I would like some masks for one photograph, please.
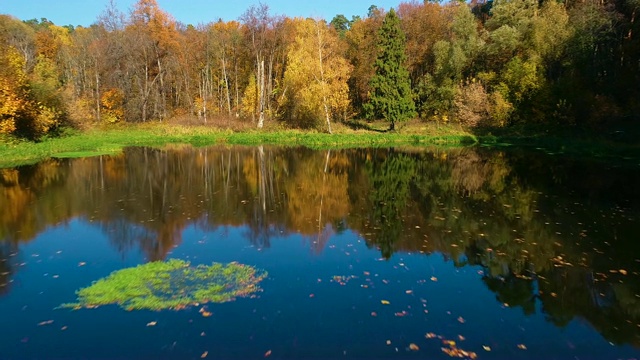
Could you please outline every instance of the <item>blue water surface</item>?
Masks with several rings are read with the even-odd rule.
[[[124,254],[114,251],[101,231],[85,220],[77,219],[47,230],[32,241],[21,246],[19,257],[10,259],[20,264],[12,283],[11,296],[0,297],[0,310],[5,325],[0,330],[1,358],[199,358],[204,355],[213,358],[294,358],[451,358],[441,350],[454,340],[456,348],[475,353],[481,359],[572,359],[634,358],[639,351],[627,346],[612,346],[584,321],[576,320],[562,328],[550,325],[541,311],[533,316],[524,316],[522,311],[500,303],[481,281],[483,270],[480,266],[457,267],[439,254],[403,253],[384,260],[376,249],[370,249],[359,235],[349,231],[334,235],[319,253],[310,246],[313,240],[296,235],[272,238],[268,249],[252,245],[244,239],[247,229],[240,227],[224,227],[207,232],[194,225],[184,230],[182,243],[173,249],[168,257],[188,260],[193,264],[226,263],[236,261],[266,270],[270,275],[260,286],[264,289],[257,298],[243,298],[229,303],[205,305],[213,316],[201,317],[198,306],[179,311],[126,311],[115,305],[81,310],[56,309],[60,304],[75,301],[74,291],[116,270],[137,265],[146,261],[140,251],[133,250]],[[414,343],[418,350],[409,349]]]
[[[53,160],[27,167],[0,170],[0,359],[602,359],[640,359],[640,249],[638,245],[639,191],[630,185],[640,178],[640,170],[572,159],[560,159],[482,149],[436,150],[361,149],[332,151],[259,147],[161,150],[133,148],[118,156],[71,160]],[[76,291],[120,269],[168,259],[183,259],[192,265],[237,262],[268,271],[258,293],[229,302],[200,304],[178,310],[128,311],[115,304],[91,309],[60,308],[61,304],[77,302]]]

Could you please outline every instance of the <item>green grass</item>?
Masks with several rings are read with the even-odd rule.
[[[475,144],[492,147],[506,147],[513,146],[534,148],[552,154],[571,154],[599,158],[640,158],[640,147],[636,140],[636,133],[626,128],[624,134],[633,141],[622,141],[602,136],[599,132],[583,133],[574,128],[520,127],[476,131],[476,135],[456,125],[428,123],[414,120],[399,124],[396,132],[387,132],[388,125],[385,121],[373,122],[351,121],[347,124],[334,124],[334,134],[329,134],[312,130],[299,130],[283,129],[276,123],[270,124],[270,129],[256,130],[248,124],[235,131],[213,126],[183,125],[160,123],[133,124],[94,128],[86,131],[66,130],[59,136],[46,138],[39,142],[0,138],[0,168],[4,168],[33,163],[48,158],[75,158],[120,153],[124,147],[135,146],[163,147],[179,144],[199,147],[219,144],[242,145],[257,145],[304,146],[316,149],[366,147],[411,146],[463,146]]]
[[[344,126],[336,126],[334,134],[330,134],[312,131],[274,129],[266,130],[249,130],[238,132],[203,126],[189,126],[152,123],[138,125],[126,125],[87,130],[83,132],[69,130],[57,137],[46,138],[39,142],[34,142],[12,139],[0,139],[0,168],[34,163],[47,158],[55,157],[59,158],[82,157],[120,153],[125,146],[143,146],[160,147],[175,144],[187,144],[195,146],[205,146],[218,144],[249,145],[267,144],[289,146],[306,146],[312,148],[372,147],[413,144],[418,145],[464,145],[476,143],[476,137],[470,133],[455,127],[435,127],[418,123],[406,125],[395,132],[384,132],[380,130],[352,130]]]

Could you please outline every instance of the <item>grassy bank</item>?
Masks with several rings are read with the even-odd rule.
[[[289,146],[305,146],[313,148],[391,146],[396,144],[453,145],[462,145],[476,143],[476,137],[470,133],[455,127],[415,126],[407,126],[396,132],[385,132],[375,128],[353,130],[345,126],[337,126],[333,134],[294,130],[271,129],[261,130],[249,130],[238,132],[203,126],[189,126],[153,123],[120,126],[82,131],[67,131],[57,137],[46,138],[39,142],[11,140],[0,140],[0,167],[8,167],[32,163],[51,157],[80,157],[117,153],[127,146],[148,146],[159,147],[172,144],[190,144],[196,146],[205,146],[219,144],[255,145],[266,144]]]
[[[71,130],[64,131],[60,136],[47,138],[39,142],[0,138],[0,168],[29,164],[51,157],[81,157],[120,153],[124,147],[133,146],[161,147],[174,144],[187,144],[200,147],[219,144],[240,145],[259,145],[302,146],[317,148],[378,147],[402,145],[416,145],[463,146],[473,144],[494,147],[518,147],[535,149],[551,154],[563,154],[602,159],[640,160],[640,146],[636,139],[640,134],[635,128],[622,128],[605,132],[578,132],[573,128],[566,129],[532,128],[511,128],[488,131],[478,131],[474,134],[455,125],[440,125],[416,121],[401,124],[395,132],[385,132],[388,122],[368,123],[335,124],[333,134],[311,131],[283,129],[275,127],[259,130],[247,126],[233,130],[225,129],[219,126],[211,126],[158,123],[134,124],[95,128],[83,131]]]

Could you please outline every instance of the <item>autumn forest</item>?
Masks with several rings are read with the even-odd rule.
[[[457,123],[467,127],[504,127],[526,124],[588,128],[622,120],[633,120],[640,112],[640,45],[636,18],[640,5],[637,0],[561,1],[514,0],[457,2],[402,2],[394,9],[382,9],[372,5],[364,18],[336,15],[331,21],[309,18],[290,18],[271,13],[265,3],[249,7],[237,21],[216,21],[206,24],[181,24],[159,7],[155,0],[139,0],[127,14],[122,12],[111,2],[91,27],[60,26],[45,19],[21,21],[9,15],[0,15],[0,134],[35,139],[67,125],[82,128],[88,125],[193,119],[203,124],[222,118],[236,119],[259,128],[267,124],[331,132],[331,124],[356,119],[383,119],[392,122],[418,118],[423,122]],[[397,87],[392,91],[401,95],[395,104],[383,90],[390,83]]]

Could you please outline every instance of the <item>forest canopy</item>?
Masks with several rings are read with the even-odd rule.
[[[190,26],[177,21],[153,0],[139,0],[127,14],[110,4],[91,27],[59,26],[45,19],[21,21],[9,15],[0,15],[0,134],[36,139],[67,125],[79,127],[102,124],[190,118],[204,124],[215,118],[235,118],[259,128],[268,122],[291,127],[331,131],[331,123],[371,116],[372,103],[380,103],[378,84],[393,84],[376,72],[388,31],[381,31],[385,17],[392,11],[400,21],[403,67],[408,72],[411,103],[406,114],[395,114],[389,122],[414,116],[423,121],[458,123],[468,127],[505,127],[522,124],[592,127],[623,119],[636,120],[640,111],[640,43],[637,39],[639,0],[560,1],[512,0],[457,2],[402,2],[394,9],[381,9],[372,4],[366,17],[348,17],[338,13],[332,20],[292,18],[271,14],[266,4],[252,6],[236,21],[220,21]],[[400,91],[391,87],[383,93]]]

